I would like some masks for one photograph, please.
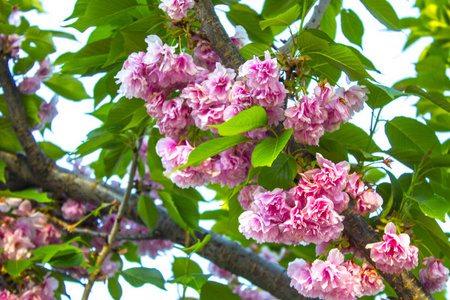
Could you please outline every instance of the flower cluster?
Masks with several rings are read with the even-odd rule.
[[[320,137],[327,131],[331,132],[339,128],[341,123],[346,123],[356,111],[360,111],[363,107],[363,103],[369,98],[365,95],[369,92],[364,86],[352,86],[346,91],[342,88],[335,90],[328,82],[323,82],[316,87],[313,95],[304,95],[302,99],[292,107],[286,109],[285,114],[286,118],[283,125],[287,129],[292,128],[294,131],[294,135],[296,142],[312,145],[318,145]]]
[[[385,228],[385,234],[382,242],[367,245],[366,248],[371,249],[370,254],[371,259],[376,263],[377,269],[390,273],[399,273],[405,270],[410,270],[414,268],[418,265],[418,248],[414,246],[410,245],[410,239],[409,235],[404,233],[399,235],[396,234],[396,226],[392,223],[388,223]]]
[[[33,281],[29,281],[24,288],[23,292],[19,296],[12,293],[6,290],[2,290],[0,287],[0,300],[33,300],[37,299],[48,300],[56,300],[54,295],[55,291],[58,287],[59,283],[55,278],[46,276],[42,283],[37,284]]]
[[[194,4],[194,0],[161,0],[161,4],[158,7],[167,13],[172,20],[178,21],[186,17],[187,17],[188,9],[189,9],[193,8]]]
[[[18,55],[21,44],[24,39],[24,37],[16,34],[6,35],[4,33],[0,33],[0,55],[8,57],[10,57],[13,59],[18,59]]]
[[[424,287],[428,289],[430,293],[438,292],[444,289],[449,278],[449,270],[443,266],[441,259],[437,259],[434,257],[428,257],[423,260],[422,264],[427,267],[426,268],[419,270],[419,277],[420,281]]]
[[[40,87],[41,83],[49,80],[52,74],[52,68],[48,57],[41,62],[39,64],[39,68],[33,77],[25,77],[22,82],[18,86],[18,90],[23,94],[27,95],[31,95],[35,93]]]
[[[357,265],[352,261],[348,261],[344,262],[344,255],[337,249],[332,249],[329,253],[326,261],[316,260],[311,264],[302,259],[297,259],[289,264],[287,271],[288,276],[291,278],[291,285],[300,292],[303,296],[312,298],[319,297],[323,299],[338,299],[349,300],[368,295],[375,295],[384,289],[381,278],[376,274],[375,270],[366,264],[361,267]]]

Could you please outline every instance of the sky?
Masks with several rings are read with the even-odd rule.
[[[383,74],[370,74],[383,85],[389,86],[402,79],[415,75],[414,64],[424,48],[430,43],[429,39],[421,39],[403,53],[402,49],[407,37],[406,32],[390,32],[371,15],[358,0],[343,0],[343,8],[350,8],[356,12],[364,24],[365,30],[362,47],[363,54],[373,62],[375,66]],[[57,107],[59,112],[52,124],[52,131],[45,130],[45,139],[53,142],[67,151],[74,151],[79,144],[86,139],[86,134],[93,129],[100,125],[98,120],[86,114],[93,111],[93,100],[77,102],[60,99]],[[27,13],[27,18],[32,25],[37,25],[44,29],[60,29],[60,25],[68,25],[63,20],[71,14],[75,0],[41,0],[46,14],[38,14],[34,12]],[[170,290],[165,292],[153,286],[147,285],[138,289],[132,288],[122,280],[124,292],[122,299],[130,299],[136,295],[152,295],[152,299],[177,299],[180,295],[173,284],[165,286]],[[412,105],[418,100],[414,97],[404,97],[393,102],[383,109],[382,119],[389,120],[396,116],[401,115],[414,118],[416,110]],[[78,42],[59,39],[55,40],[58,52],[50,57],[53,62],[58,55],[67,51],[74,51],[81,48],[89,35],[90,30],[82,34],[71,28],[65,28],[77,37]],[[154,260],[143,258],[143,265],[150,268],[154,267],[159,269],[166,280],[171,277],[170,264],[172,260],[172,252]],[[397,0],[389,1],[401,18],[409,16],[418,16],[419,10],[412,7],[414,1]],[[351,122],[369,131],[371,111],[367,108],[354,116]],[[111,299],[105,285],[96,283],[89,299]],[[389,143],[384,133],[383,122],[375,136],[378,145],[383,149],[390,148]],[[224,11],[227,6],[220,6],[217,12],[230,35],[234,35],[234,29],[226,19]],[[80,299],[83,290],[79,285],[69,284],[67,288],[72,299]],[[256,11],[261,12],[263,0],[247,0],[241,2],[252,6]],[[396,176],[410,170],[397,162],[392,165]],[[92,94],[95,78],[83,79],[88,94]],[[350,44],[343,35],[338,25],[337,41],[346,44]],[[44,88],[38,93],[49,101],[51,97],[51,93]],[[206,270],[207,262],[200,258],[200,265]],[[98,153],[86,158],[86,162],[92,161]],[[127,263],[124,268],[134,267],[139,265]],[[344,76],[338,84],[347,85]],[[183,252],[177,251],[176,256],[183,256]],[[61,166],[69,167],[67,163],[60,162]],[[292,31],[296,31],[298,24],[294,24]],[[283,39],[289,37],[285,32]],[[197,295],[194,291],[193,296]]]

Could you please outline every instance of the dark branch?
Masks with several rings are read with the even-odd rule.
[[[37,144],[31,133],[26,114],[19,91],[18,90],[12,77],[8,67],[8,60],[0,58],[0,84],[2,87],[5,100],[13,128],[16,133],[24,151],[27,155],[27,163],[29,163],[31,170],[39,177],[45,178],[46,174],[51,167],[54,166],[54,162],[47,156],[43,152]]]

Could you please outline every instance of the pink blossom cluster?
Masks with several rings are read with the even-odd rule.
[[[176,21],[179,21],[184,18],[187,17],[188,9],[189,9],[193,8],[194,4],[194,0],[161,0],[161,4],[158,7],[169,15],[170,18]]]
[[[369,244],[365,247],[370,249],[370,258],[376,263],[377,269],[389,273],[400,273],[404,270],[410,270],[414,268],[418,265],[418,248],[410,244],[410,239],[409,235],[404,233],[399,235],[396,234],[396,226],[391,222],[385,226],[385,234],[383,237],[383,241],[377,243]]]
[[[274,297],[269,293],[263,290],[261,290],[255,287],[251,287],[243,285],[238,285],[233,289],[233,293],[239,295],[242,300],[276,300],[276,298]]]
[[[44,129],[47,124],[50,124],[58,113],[56,106],[58,102],[58,96],[54,95],[49,103],[43,102],[41,104],[38,111],[38,117],[40,121],[40,123],[34,125],[32,129],[33,130],[40,130]]]
[[[438,292],[444,289],[449,278],[449,270],[443,264],[441,259],[437,259],[431,256],[423,259],[422,265],[427,266],[419,271],[419,277],[420,281],[425,288],[427,288],[430,293]]]
[[[0,212],[9,212],[18,217],[14,218],[7,216],[0,216],[0,220],[3,224],[0,227],[0,249],[3,248],[3,251],[0,256],[0,260],[18,260],[30,258],[31,254],[30,250],[51,244],[56,244],[61,243],[61,231],[51,224],[48,224],[48,218],[43,214],[35,210],[29,200],[25,200],[13,198],[0,198]]]
[[[18,86],[18,90],[23,94],[27,95],[31,95],[35,93],[40,87],[41,83],[49,80],[52,74],[52,68],[48,57],[41,62],[39,64],[40,66],[33,77],[25,77],[22,82]]]
[[[311,264],[302,259],[297,259],[288,265],[287,273],[291,280],[291,286],[298,290],[303,296],[312,298],[319,297],[322,299],[336,299],[349,300],[358,298],[367,295],[375,295],[384,290],[383,280],[378,276],[373,268],[366,264],[361,267],[356,264],[352,261],[344,261],[344,255],[337,249],[332,249],[329,253],[326,261],[320,260],[316,260]]]
[[[2,33],[0,33],[0,55],[3,56],[10,57],[15,60],[18,59],[18,55],[20,47],[22,42],[25,38],[16,34],[6,35]]]
[[[27,284],[23,287],[23,291],[20,295],[16,295],[6,290],[2,290],[0,287],[0,300],[56,300],[54,293],[58,287],[59,283],[55,278],[46,276],[42,283],[38,284],[31,280],[29,280]]]
[[[292,107],[286,109],[285,114],[286,118],[283,125],[287,129],[292,128],[294,131],[294,137],[297,142],[312,145],[318,145],[320,137],[327,131],[330,132],[337,130],[341,123],[346,123],[356,111],[360,111],[363,107],[364,102],[369,98],[365,95],[369,92],[364,86],[353,86],[346,90],[342,88],[335,90],[328,82],[318,84],[312,95],[304,95],[302,99]]]
[[[377,193],[370,189],[366,190],[364,184],[360,179],[362,175],[355,173],[353,173],[349,176],[347,184],[346,191],[352,198],[356,200],[356,204],[353,210],[358,213],[362,215],[367,215],[377,210],[383,204],[383,200],[381,196]]]

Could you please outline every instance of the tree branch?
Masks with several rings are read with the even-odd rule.
[[[331,2],[331,0],[320,0],[316,7],[314,9],[313,15],[306,25],[304,26],[303,30],[311,28],[317,28],[320,26],[320,22],[327,8]],[[288,40],[283,46],[278,49],[281,53],[287,54],[290,53],[290,52],[295,40],[297,39],[297,33],[296,33],[288,39]]]
[[[54,161],[47,156],[39,147],[31,134],[24,106],[19,92],[12,77],[8,67],[8,60],[0,58],[0,84],[2,87],[5,100],[10,116],[12,126],[17,135],[20,142],[28,158],[27,162],[30,166],[32,171],[38,176],[44,179],[48,170],[54,166]]]
[[[355,245],[359,250],[365,250],[361,252],[370,260],[370,252],[364,247],[368,244],[380,241],[382,240],[365,219],[359,215],[355,214],[349,209],[342,214],[345,216],[344,223],[344,231],[351,243]],[[393,275],[380,272],[385,279],[390,284],[401,299],[433,299],[433,297],[424,289],[420,283],[410,271],[405,271],[400,274]],[[317,28],[323,15],[331,0],[320,0],[319,4],[315,7],[313,15],[308,23],[306,24],[305,29],[310,28]],[[214,23],[214,29],[211,24],[202,22],[202,26],[206,26],[205,30],[207,37],[211,40],[216,32],[222,32],[217,26],[224,28],[221,23]],[[212,19],[212,16],[208,17],[208,14],[216,14],[213,10],[200,11],[207,5],[196,7],[197,15],[201,14],[202,18],[207,19]],[[233,44],[224,43],[224,47],[229,47],[230,54],[236,46]],[[287,42],[283,50],[288,54],[291,49]],[[222,58],[223,63],[234,65],[234,63],[226,58]],[[204,0],[200,2],[209,2],[209,5],[212,5],[211,0]],[[298,148],[294,145],[290,145],[293,149]],[[417,294],[412,293],[417,291]],[[419,293],[421,291],[425,292]]]

